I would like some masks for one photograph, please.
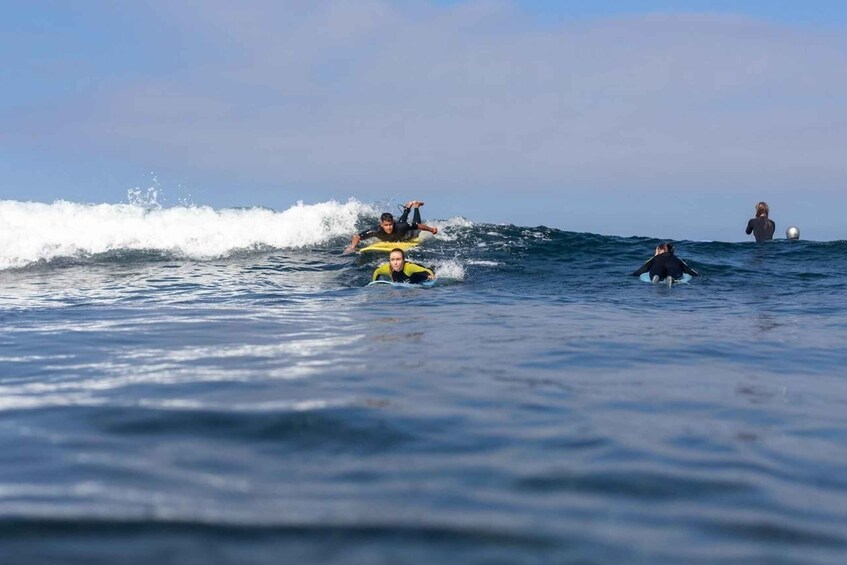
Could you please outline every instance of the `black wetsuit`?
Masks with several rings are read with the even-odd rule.
[[[419,233],[418,224],[422,223],[420,216],[419,208],[414,208],[413,222],[410,224],[407,222],[409,213],[411,209],[406,208],[400,217],[395,222],[393,231],[390,233],[385,232],[381,226],[360,232],[359,236],[362,240],[372,238],[376,238],[382,241],[389,242],[397,242],[416,237]]]
[[[773,235],[775,232],[775,222],[764,216],[758,216],[758,217],[750,219],[746,228],[746,235],[753,233],[755,238],[756,242],[760,242],[773,239]]]
[[[700,276],[699,273],[690,267],[683,261],[675,256],[672,252],[666,252],[655,256],[650,259],[640,268],[631,274],[634,276],[639,276],[644,273],[648,272],[651,279],[657,275],[660,280],[670,276],[675,280],[682,278],[683,274],[688,274],[692,276]]]

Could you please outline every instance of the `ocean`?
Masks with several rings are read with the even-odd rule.
[[[409,253],[410,260],[435,268],[439,280],[433,288],[366,287],[383,255],[341,255],[353,233],[375,223],[380,208],[354,201],[298,204],[285,211],[72,203],[39,204],[4,200],[0,210],[0,564],[421,563],[532,563],[841,564],[847,552],[847,241],[676,242],[676,253],[703,275],[686,285],[650,285],[628,275],[650,256],[659,239],[577,233],[540,226],[493,225],[457,218],[425,219],[440,232]]]

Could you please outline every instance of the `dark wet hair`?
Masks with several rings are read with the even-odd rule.
[[[666,242],[665,244],[667,251],[669,254],[673,254],[674,252],[674,243],[672,242]]]
[[[380,217],[380,222],[387,221],[394,221],[394,219],[393,215],[389,212],[384,212]]]
[[[389,253],[389,258],[392,253],[397,252],[401,253],[401,255],[404,261],[406,260],[405,256],[405,252],[402,249],[398,248],[393,248]]]

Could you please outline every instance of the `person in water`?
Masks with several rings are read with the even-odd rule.
[[[418,284],[436,278],[433,270],[427,268],[417,264],[406,261],[404,250],[397,248],[390,251],[388,263],[384,263],[374,270],[372,278],[373,281],[382,280],[388,280],[395,282]]]
[[[651,281],[655,283],[670,277],[674,280],[678,280],[682,278],[684,273],[693,276],[701,276],[698,272],[690,267],[682,260],[675,256],[674,251],[674,245],[671,241],[657,246],[653,257],[646,262],[637,270],[630,274],[633,276],[640,276],[645,273],[649,273]]]
[[[391,213],[387,212],[382,214],[380,218],[380,225],[374,228],[363,231],[353,236],[351,243],[343,252],[350,253],[354,251],[361,240],[374,237],[387,242],[396,242],[414,238],[422,229],[436,235],[438,228],[428,226],[422,223],[419,208],[425,203],[418,201],[411,201],[404,206],[403,213],[396,221]],[[408,223],[408,216],[411,210],[414,210],[413,220],[411,224]]]
[[[759,202],[756,206],[755,213],[755,217],[749,220],[746,229],[746,235],[753,234],[757,242],[772,240],[775,232],[775,222],[769,219],[769,208],[767,202]]]

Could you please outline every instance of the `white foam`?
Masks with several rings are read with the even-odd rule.
[[[453,259],[441,262],[436,262],[434,265],[436,274],[439,279],[452,280],[464,280],[465,276],[465,270],[459,260]]]
[[[501,265],[501,263],[495,261],[485,260],[467,260],[467,264],[473,265],[484,266],[490,266],[495,267]]]
[[[456,217],[446,220],[437,220],[433,221],[424,219],[424,223],[429,226],[438,228],[439,231],[436,237],[445,241],[454,241],[457,239],[458,231],[463,228],[470,228],[474,226],[473,222],[462,217]],[[423,231],[421,235],[427,234]]]
[[[378,212],[372,207],[353,200],[343,203],[332,201],[308,205],[299,202],[287,210],[279,212],[263,208],[217,210],[206,206],[179,206],[168,208],[152,208],[137,204],[84,204],[57,200],[53,204],[0,200],[0,269],[19,268],[41,261],[47,261],[60,257],[75,257],[103,253],[116,250],[156,250],[194,259],[212,259],[222,257],[236,250],[266,246],[274,248],[296,248],[316,245],[340,236],[349,237],[355,230],[359,216],[373,216]]]

